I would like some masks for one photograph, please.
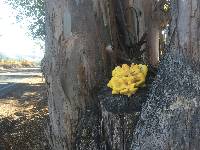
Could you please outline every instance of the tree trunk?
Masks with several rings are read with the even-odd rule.
[[[170,28],[170,36],[168,45],[168,49],[163,58],[159,67],[157,78],[153,85],[146,103],[143,107],[140,119],[137,125],[135,134],[135,140],[133,140],[132,149],[137,150],[139,149],[144,150],[159,149],[163,150],[172,149],[197,150],[200,146],[200,117],[200,102],[200,51],[199,47],[200,27],[199,21],[200,17],[200,4],[199,0],[176,0],[170,2],[172,3],[171,10],[172,20]]]
[[[43,60],[43,71],[47,82],[50,122],[48,134],[53,149],[65,150],[78,149],[100,149],[107,146],[100,145],[101,141],[97,138],[105,138],[100,136],[99,137],[101,125],[101,115],[99,101],[97,97],[97,92],[104,80],[110,77],[111,71],[118,62],[123,53],[128,50],[129,39],[126,27],[129,22],[131,25],[130,17],[132,12],[126,12],[126,7],[132,4],[128,0],[124,1],[107,0],[87,0],[83,1],[75,0],[57,0],[46,0],[46,50],[45,57]],[[126,139],[126,137],[121,137],[119,136],[120,140]],[[130,32],[136,33],[133,28]],[[107,121],[104,118],[105,127]],[[133,131],[132,125],[130,130]],[[104,142],[109,139],[103,140]],[[132,42],[137,42],[133,40]]]
[[[48,91],[48,100],[50,120],[49,133],[51,144],[53,149],[62,150],[68,150],[75,149],[75,141],[77,137],[77,129],[81,119],[87,108],[93,106],[97,106],[96,90],[101,82],[111,71],[110,58],[105,49],[110,42],[108,34],[105,32],[106,30],[105,20],[103,20],[102,11],[99,7],[99,2],[88,0],[83,1],[75,0],[46,0],[46,7],[46,50],[45,57],[43,61],[43,69],[46,79]]]
[[[101,84],[104,80],[108,78],[114,65],[124,62],[124,53],[129,54],[131,49],[135,48],[135,55],[138,51],[136,47],[129,48],[136,43],[148,29],[151,29],[148,37],[152,37],[150,43],[152,50],[158,46],[156,43],[158,27],[156,25],[146,26],[151,22],[148,18],[149,13],[152,13],[152,1],[134,1],[134,3],[128,0],[123,1],[119,0],[87,0],[83,1],[77,0],[46,0],[46,50],[45,57],[43,61],[43,69],[47,84],[50,122],[48,135],[53,149],[57,150],[68,150],[77,149],[84,150],[88,149],[92,150],[105,149],[129,149],[132,138],[131,134],[135,126],[138,113],[132,112],[128,112],[112,113],[116,105],[121,109],[122,103],[119,97],[117,105],[116,100],[109,99],[112,103],[109,108],[104,104],[100,103],[97,94]],[[186,1],[176,0],[172,6],[173,15],[171,29],[171,33],[169,45],[169,49],[162,61],[157,79],[152,88],[147,104],[144,106],[140,120],[137,126],[135,139],[132,145],[133,149],[165,149],[169,148],[174,149],[194,149],[198,147],[200,129],[199,124],[199,90],[199,65],[200,61],[199,42],[199,0]],[[131,16],[139,15],[140,30],[138,35],[137,19],[131,20]],[[127,11],[127,7],[131,7],[132,4],[136,8],[135,14],[129,14],[134,11]],[[157,58],[157,55],[152,54],[152,58]],[[144,100],[140,95],[140,99]],[[113,110],[109,110],[112,106]],[[124,136],[128,134],[128,138]]]
[[[153,21],[149,21],[150,26],[149,29],[147,41],[147,47],[149,55],[149,62],[152,66],[156,67],[158,65],[159,59],[159,33],[160,29],[158,21],[157,21],[151,20]]]
[[[145,1],[147,0],[135,0],[134,3],[135,7],[139,10],[140,14],[139,23],[140,28],[139,29],[139,33],[140,37],[139,38],[145,33],[147,34],[146,41],[147,41],[145,47],[144,47],[146,50],[146,56],[145,56],[147,60],[145,62],[155,67],[157,67],[159,62],[159,42],[160,36],[159,34],[161,30],[161,24],[163,24],[167,25],[167,23],[169,19],[169,13],[165,12],[162,11],[163,3],[163,1],[151,0]]]

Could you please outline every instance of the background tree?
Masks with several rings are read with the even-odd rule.
[[[13,6],[11,7],[17,11],[17,12],[16,20],[19,22],[23,22],[26,27],[27,25],[30,32],[31,37],[35,38],[33,39],[38,39],[44,41],[45,37],[45,13],[44,4],[44,0],[9,0],[5,1],[10,5]]]

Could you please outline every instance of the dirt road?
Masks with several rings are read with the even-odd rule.
[[[18,69],[8,69],[10,70],[5,69],[0,70],[0,98],[2,98],[7,95],[11,92],[18,88],[18,84],[16,83],[24,83],[27,79],[35,77],[42,77],[42,72],[41,74],[40,68],[20,68]]]

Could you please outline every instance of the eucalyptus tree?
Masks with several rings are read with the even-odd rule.
[[[133,140],[132,149],[194,149],[198,149],[199,133],[199,94],[199,60],[200,56],[199,45],[199,0],[174,0],[170,6],[171,18],[161,18],[163,11],[160,12],[160,6],[164,6],[164,12],[170,9],[163,2],[168,2],[170,1],[144,0],[126,1],[114,0],[46,0],[46,53],[43,62],[43,69],[47,83],[50,120],[49,131],[49,137],[53,149],[65,150],[78,149],[77,141],[85,141],[88,145],[87,149],[101,149],[101,135],[90,134],[96,138],[90,142],[82,137],[88,134],[86,129],[79,135],[79,130],[82,124],[86,124],[94,130],[102,131],[101,122],[96,121],[101,127],[97,127],[89,121],[100,116],[93,115],[93,110],[102,112],[97,94],[101,84],[104,79],[109,77],[113,67],[121,63],[142,62],[144,49],[152,49],[148,51],[156,54],[151,56],[147,55],[150,59],[152,64],[157,64],[158,48],[158,32],[162,23],[167,24],[170,19],[170,35],[168,41],[168,48],[163,56],[159,69],[158,75],[149,94],[149,97],[141,112],[141,116],[133,136]],[[106,145],[111,140],[109,139],[102,144]],[[89,115],[89,120],[83,120],[88,117]],[[109,147],[111,150],[115,147]]]

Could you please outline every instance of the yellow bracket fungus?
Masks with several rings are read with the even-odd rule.
[[[138,64],[131,64],[131,66],[126,65],[128,64],[123,64],[122,67],[118,66],[112,71],[112,77],[108,84],[106,85],[112,89],[112,94],[121,94],[125,95],[130,96],[135,93],[138,89],[140,87],[144,87],[145,80],[148,70],[147,66],[146,65]]]

